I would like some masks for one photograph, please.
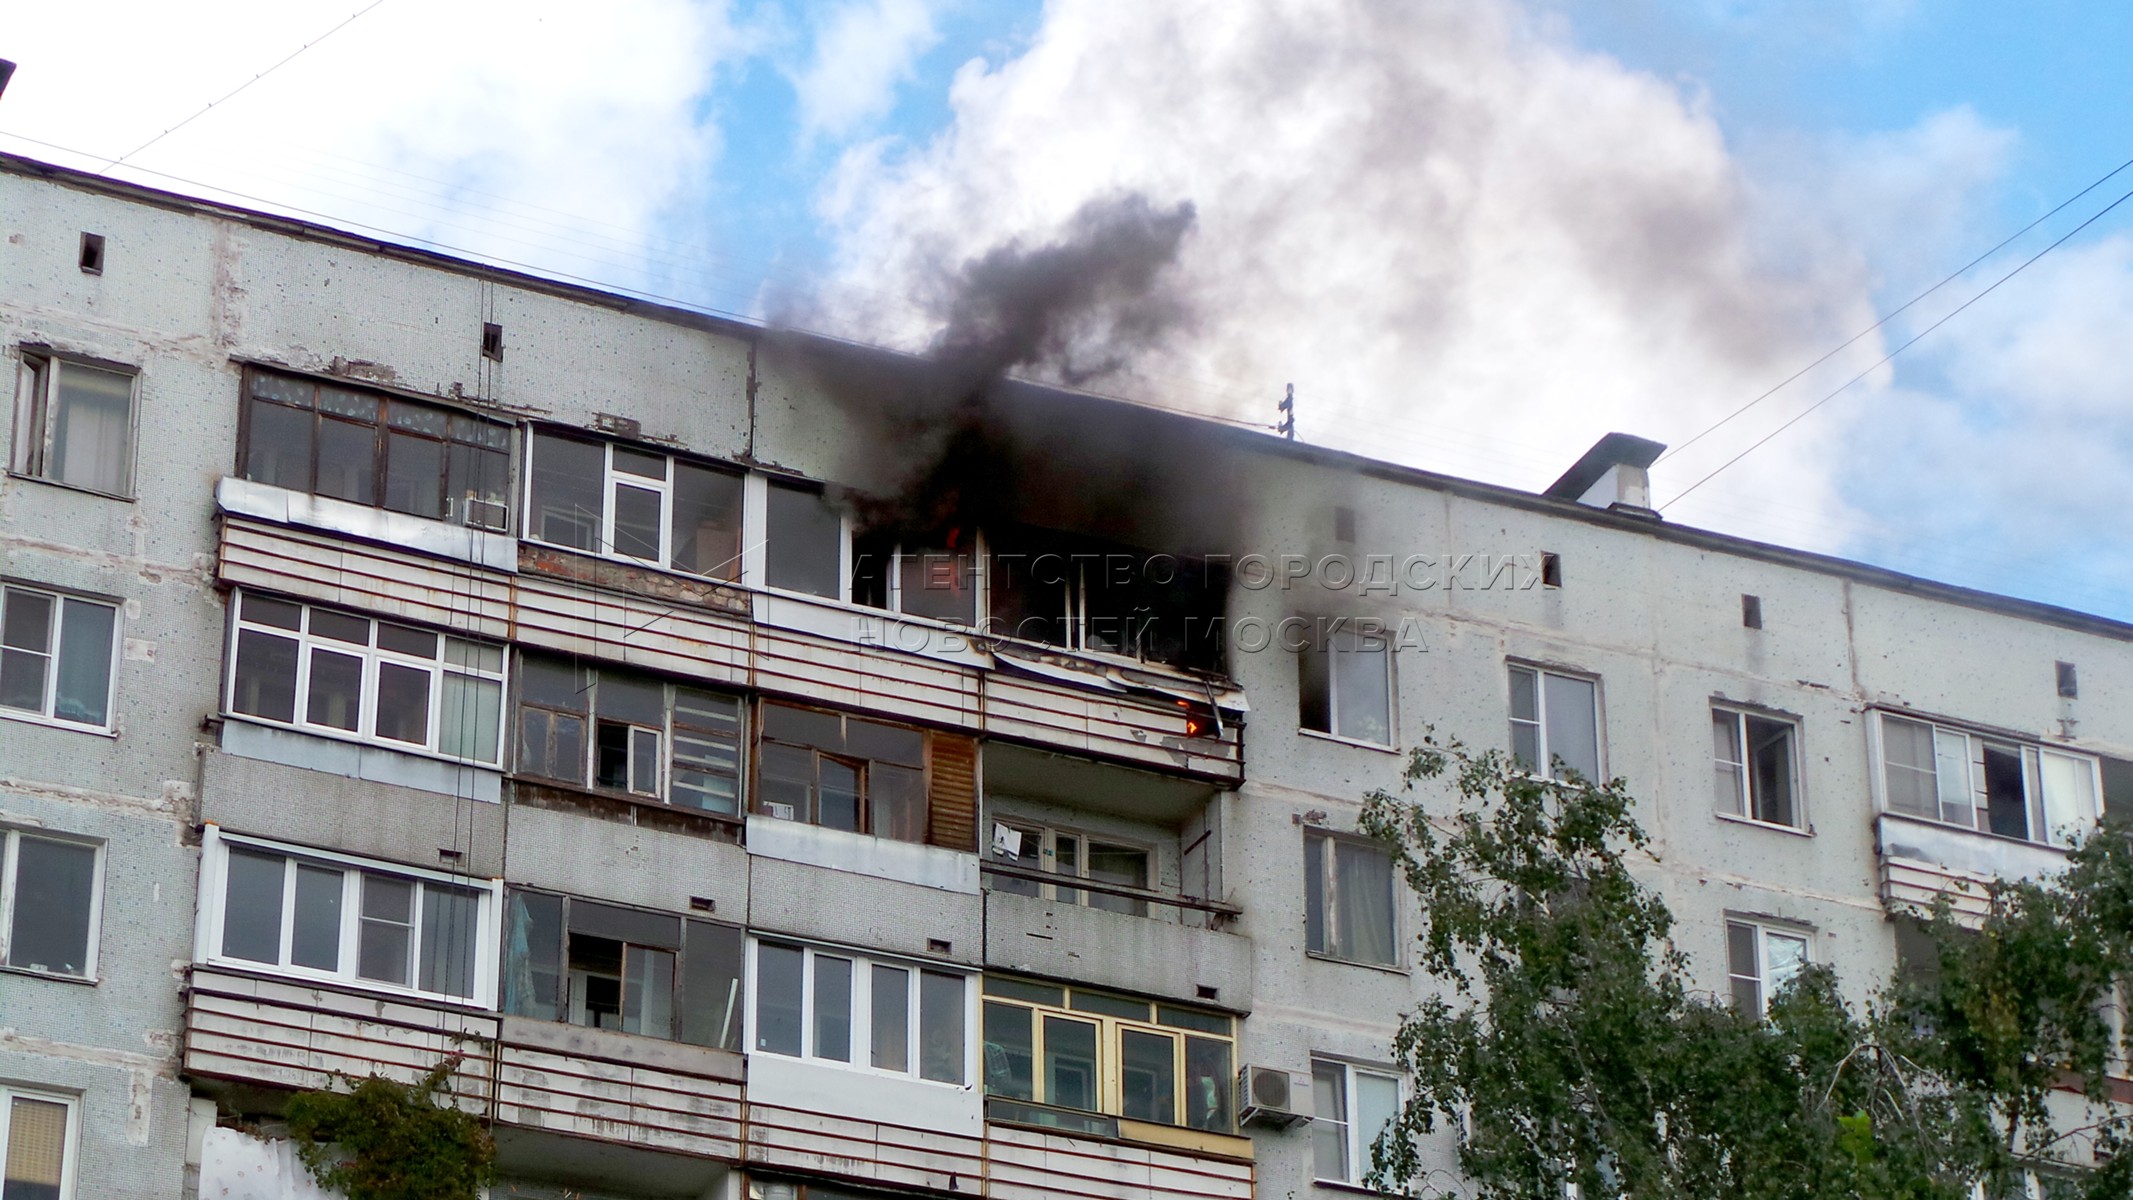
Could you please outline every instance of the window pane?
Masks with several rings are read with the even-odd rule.
[[[294,631],[301,631],[303,626],[304,607],[300,604],[247,593],[242,599],[240,616],[243,621]]]
[[[62,608],[60,648],[53,717],[100,726],[105,724],[108,712],[112,644],[116,610],[110,606],[67,598]]]
[[[1891,810],[1937,819],[1938,807],[1933,734],[1932,727],[1916,722],[1884,716],[1881,723],[1887,805]]]
[[[672,804],[727,815],[739,815],[740,707],[736,698],[676,686],[674,700],[669,799]]]
[[[252,481],[309,493],[313,487],[312,464],[316,417],[310,412],[255,400],[248,405],[244,476]]]
[[[1775,993],[1796,976],[1806,963],[1806,942],[1804,938],[1765,931],[1764,936],[1764,979],[1770,992]]]
[[[133,376],[71,363],[55,363],[58,380],[49,475],[56,479],[74,485],[119,494],[127,492],[131,475],[130,428]]]
[[[17,1096],[11,1098],[7,1117],[8,1137],[6,1149],[4,1182],[0,1182],[0,1198],[7,1200],[58,1200],[67,1165],[64,1161],[68,1107],[60,1103]]]
[[[625,944],[620,940],[584,932],[574,925],[567,935],[567,962],[569,977],[569,1021],[574,1024],[609,1029],[622,1028]],[[572,905],[573,918],[584,903],[580,902]]]
[[[1316,1178],[1336,1180],[1349,1180],[1347,1142],[1345,1068],[1333,1063],[1313,1063],[1313,1094],[1315,1119],[1313,1123],[1314,1172]]]
[[[1792,726],[1784,722],[1749,716],[1744,719],[1747,733],[1753,815],[1760,820],[1789,826],[1799,823],[1794,798]]]
[[[965,978],[961,976],[927,971],[920,975],[920,1019],[919,1042],[920,1076],[928,1080],[958,1084],[965,1082]]]
[[[596,724],[594,755],[594,783],[598,788],[625,789],[629,781],[629,748],[631,727],[616,722],[602,721]]]
[[[631,945],[626,947],[624,989],[623,1029],[627,1032],[669,1040],[674,1036],[674,1017],[673,1008],[676,956],[672,951]]]
[[[1340,736],[1381,745],[1391,745],[1389,674],[1389,651],[1382,645],[1369,649],[1361,648],[1360,639],[1344,638],[1334,649],[1333,671],[1336,694],[1335,704]]]
[[[502,687],[499,681],[474,678],[454,673],[446,673],[441,680],[441,707],[438,749],[442,754],[491,764],[496,763]]]
[[[662,521],[660,493],[640,488],[618,485],[615,490],[615,511],[612,551],[617,554],[656,563],[661,561],[660,546]]]
[[[404,985],[409,982],[409,964],[412,947],[414,883],[408,880],[379,876],[364,876],[362,883],[362,900],[357,972],[362,978]]]
[[[801,1054],[803,1025],[802,994],[803,951],[796,947],[762,944],[757,947],[756,976],[755,1049],[797,1057]]]
[[[871,1062],[877,1069],[902,1072],[909,1070],[909,972],[904,969],[875,964],[872,968],[872,1025]]]
[[[595,691],[597,714],[602,717],[618,720],[645,727],[664,726],[666,719],[665,686],[657,681],[617,672],[602,673]]]
[[[809,750],[770,743],[762,745],[757,795],[757,810],[779,819],[808,821],[812,816],[811,798],[813,789],[814,754]]]
[[[852,964],[850,960],[818,955],[814,959],[813,1052],[814,1057],[838,1061],[851,1061]]]
[[[667,477],[668,459],[663,455],[643,452],[618,445],[613,447],[612,454],[613,467],[616,472],[653,480],[664,481]]]
[[[681,1039],[692,1044],[731,1050],[740,1050],[740,995],[744,942],[740,929],[691,919],[686,925],[683,959]]]
[[[851,764],[823,757],[819,762],[819,778],[817,823],[826,827],[856,832],[860,829],[858,769]]]
[[[984,1006],[984,1086],[986,1093],[1024,1100],[1035,1100],[1035,1059],[1032,1009],[988,1001]]]
[[[1588,781],[1600,782],[1596,719],[1596,687],[1593,681],[1548,674],[1544,682],[1544,701],[1546,709],[1546,750],[1552,762],[1560,758],[1564,768],[1576,772]]]
[[[0,609],[0,705],[43,714],[48,674],[51,668],[51,622],[57,599],[41,594],[7,588],[4,594],[4,609]]]
[[[2022,752],[2014,746],[1984,746],[1982,778],[1985,786],[1987,824],[1991,832],[2000,836],[2021,839],[2030,838],[2029,819]]]
[[[2042,831],[2054,845],[2069,845],[2069,834],[2085,830],[2097,812],[2094,794],[2094,774],[2089,760],[2044,751],[2040,756],[2040,771],[2044,827]]]
[[[251,394],[306,409],[312,408],[315,386],[308,381],[260,372],[252,376]]]
[[[358,730],[363,676],[363,659],[357,656],[315,648],[310,651],[310,670],[306,719],[309,723],[351,731]]]
[[[1176,1124],[1175,1071],[1176,1037],[1127,1029],[1121,1031],[1121,1063],[1122,1115],[1132,1119],[1167,1124]]]
[[[384,508],[427,518],[440,518],[445,515],[443,502],[444,442],[391,430],[388,434]]]
[[[519,682],[520,696],[523,701],[570,712],[589,712],[591,698],[588,673],[571,662],[535,654],[526,654],[521,657]]]
[[[221,955],[265,963],[280,963],[280,938],[282,923],[285,860],[279,856],[232,849],[227,856]]]
[[[291,960],[294,965],[329,971],[339,968],[339,938],[342,920],[343,875],[341,871],[300,862],[297,867],[294,903]]]
[[[475,948],[480,894],[470,889],[426,883],[422,885],[422,934],[420,948],[419,986],[425,990],[460,997],[472,997],[474,989]]]
[[[630,790],[639,794],[656,796],[659,792],[660,758],[660,735],[656,730],[632,729],[631,736]]]
[[[96,850],[92,846],[21,836],[18,843],[13,917],[9,937],[7,964],[14,966],[79,976],[87,974],[91,907],[94,895]]]
[[[378,663],[378,735],[417,746],[429,745],[429,672],[419,667],[404,667],[398,663]]]
[[[314,636],[366,648],[371,644],[371,621],[366,618],[315,608],[310,610],[309,629]]]
[[[446,468],[446,494],[450,502],[446,517],[463,523],[508,528],[508,513],[503,511],[476,511],[469,520],[468,504],[473,503],[484,506],[508,506],[510,459],[508,452],[453,442],[447,449]]]
[[[1970,740],[1965,734],[1935,728],[1933,732],[1934,761],[1937,797],[1941,820],[1975,828],[1975,798],[1971,790]]]
[[[1324,867],[1325,837],[1307,835],[1304,840],[1305,851],[1307,950],[1314,953],[1328,953],[1326,934],[1326,886]]]
[[[437,657],[438,635],[430,631],[381,621],[378,626],[377,643],[380,648],[401,654],[433,660]]]
[[[1743,808],[1744,759],[1740,739],[1740,715],[1732,712],[1714,711],[1712,717],[1715,804],[1719,811],[1739,815],[1746,815]]]
[[[1339,946],[1337,953],[1357,961],[1388,964],[1395,961],[1392,903],[1392,868],[1390,856],[1375,847],[1338,840],[1334,844],[1336,918]]]
[[[905,546],[900,561],[901,610],[905,613],[948,622],[971,624],[975,622],[976,576],[975,557],[967,552]]]
[[[503,1007],[506,1012],[553,1021],[565,1020],[562,987],[563,898],[551,895],[513,890],[508,901],[503,952]]]
[[[1234,1079],[1230,1042],[1188,1036],[1185,1040],[1185,1123],[1193,1128],[1222,1133],[1230,1133],[1234,1127],[1229,1106]]]
[[[1729,970],[1733,1003],[1739,1012],[1760,1015],[1762,1009],[1760,979],[1761,975],[1755,926],[1730,922],[1727,926]]]
[[[395,429],[406,430],[439,438],[445,437],[449,415],[445,411],[404,401],[394,400],[389,403],[388,424]]]
[[[912,842],[924,842],[927,832],[927,799],[925,794],[923,771],[913,768],[874,763],[869,766],[867,773],[868,801],[874,834],[879,837]]]
[[[362,505],[374,505],[376,501],[376,450],[377,432],[374,426],[321,418],[318,430],[319,447],[316,490],[317,494],[338,498]]]
[[[605,452],[599,445],[537,433],[532,437],[531,506],[526,535],[552,544],[590,551],[598,549],[604,509]]]
[[[529,707],[520,709],[520,745],[516,764],[519,772],[583,784],[585,765],[584,717]]]
[[[349,391],[323,385],[318,392],[317,406],[320,412],[374,425],[377,420],[380,406],[377,399],[368,394]]]
[[[673,568],[721,579],[738,579],[739,571],[743,480],[741,475],[677,462],[672,496],[671,557]]]
[[[1359,1071],[1354,1072],[1356,1110],[1354,1116],[1358,1174],[1366,1172],[1371,1162],[1371,1148],[1384,1129],[1399,1113],[1399,1085],[1395,1078]]]
[[[1044,1038],[1043,1046],[1045,1092],[1042,1102],[1062,1107],[1099,1111],[1099,1078],[1096,1054],[1097,1026],[1088,1022],[1048,1016],[1043,1019]]]
[[[832,598],[843,594],[839,576],[842,547],[841,522],[837,511],[820,491],[772,482],[768,488],[766,536],[766,580],[773,587]]]

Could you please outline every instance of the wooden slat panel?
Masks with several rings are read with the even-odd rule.
[[[1893,909],[1903,908],[1928,909],[1940,894],[1948,895],[1956,919],[1968,922],[1981,921],[1989,911],[1985,877],[1916,862],[1889,858],[1883,861],[1882,898],[1885,905]]]
[[[928,840],[931,844],[961,851],[977,851],[977,749],[975,740],[966,736],[937,732],[928,736],[927,781],[929,808]]]
[[[498,1073],[498,1120],[506,1123],[705,1157],[737,1159],[740,1151],[742,1098],[739,1084],[725,1080],[594,1058],[556,1054],[506,1043]]]
[[[1251,1200],[1255,1167],[1248,1161],[1202,1156],[1160,1148],[1074,1137],[1011,1126],[988,1126],[989,1197],[999,1200]]]

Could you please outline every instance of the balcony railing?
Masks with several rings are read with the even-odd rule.
[[[1173,913],[1175,923],[1201,928],[1219,930],[1242,914],[1242,908],[1231,903],[1082,878],[994,860],[981,863],[982,873],[990,880],[1011,879],[1040,884],[1049,884],[1064,892],[1106,896]],[[1107,911],[1122,911],[1113,905]]]

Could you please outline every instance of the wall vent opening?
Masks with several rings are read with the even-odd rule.
[[[1741,594],[1741,619],[1744,627],[1754,629],[1763,629],[1763,617],[1760,597],[1752,594]]]
[[[104,270],[106,240],[104,235],[84,231],[81,235],[79,259],[80,270],[85,274],[100,275]]]

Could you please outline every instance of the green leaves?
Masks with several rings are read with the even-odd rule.
[[[1417,961],[1445,987],[1405,1017],[1393,1050],[1412,1078],[1411,1100],[1378,1145],[1374,1183],[1389,1188],[1417,1175],[1420,1141],[1451,1129],[1472,1194],[1490,1200],[1561,1200],[1567,1182],[1586,1195],[1658,1200],[1968,1200],[1976,1182],[1991,1196],[2016,1195],[2039,1166],[2047,1193],[2081,1197],[2126,1196],[2128,1115],[2105,1104],[2116,1041],[2106,1018],[2116,978],[2133,977],[2133,839],[2113,828],[2076,849],[2056,881],[1995,884],[1983,923],[1963,929],[1946,904],[1916,919],[1941,968],[1902,973],[1864,1005],[1851,1003],[1828,968],[1809,967],[1779,990],[1761,1018],[1692,988],[1686,959],[1670,942],[1674,916],[1636,872],[1653,861],[1623,781],[1547,780],[1430,734],[1409,762],[1406,790],[1368,796],[1361,827],[1387,845],[1422,904]]]
[[[406,1085],[373,1075],[356,1082],[348,1092],[323,1090],[300,1093],[289,1101],[286,1115],[301,1161],[321,1186],[339,1191],[352,1200],[479,1200],[481,1187],[493,1176],[494,1143],[477,1119],[451,1106],[448,1095],[439,1102],[458,1060],[448,1059],[430,1070],[418,1084]]]

